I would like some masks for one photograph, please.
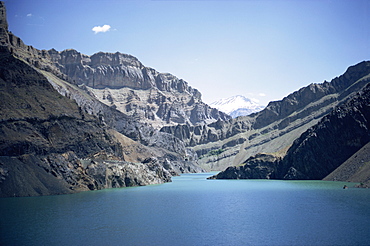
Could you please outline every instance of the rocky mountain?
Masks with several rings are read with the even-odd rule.
[[[370,179],[369,162],[370,120],[370,82],[359,92],[345,103],[337,107],[293,142],[292,146],[288,149],[286,155],[282,157],[270,154],[261,154],[251,157],[239,167],[230,167],[212,178],[260,178],[291,179],[316,179],[337,180],[350,181],[368,183]]]
[[[229,115],[233,118],[235,118],[239,116],[244,116],[261,111],[264,107],[260,105],[253,101],[252,100],[240,95],[221,99],[210,104],[209,105]]]
[[[40,50],[24,44],[21,39],[9,32],[4,3],[0,3],[0,196],[28,196],[72,193],[78,191],[169,182],[172,175],[187,172],[199,172],[205,170],[222,170],[231,165],[223,174],[227,177],[248,178],[321,179],[337,168],[334,178],[366,179],[363,169],[368,169],[366,155],[368,136],[368,87],[364,87],[370,82],[370,62],[362,62],[348,68],[344,74],[330,81],[307,86],[278,101],[272,102],[264,109],[250,115],[233,118],[203,103],[200,92],[190,86],[184,81],[170,74],[164,74],[144,66],[136,57],[119,53],[97,53],[89,57],[74,50]],[[348,176],[345,170],[357,161],[356,156],[365,162],[355,164],[361,170]],[[340,166],[346,161],[346,166]]]
[[[90,56],[85,55],[73,49],[66,50],[59,52],[54,49],[46,51],[42,51],[38,54],[42,61],[31,56],[24,56],[25,52],[21,53],[17,51],[17,55],[25,59],[33,65],[46,71],[50,71],[73,84],[80,85],[84,85],[84,89],[92,94],[102,102],[109,106],[114,107],[125,114],[134,118],[139,121],[148,123],[157,128],[165,125],[184,124],[194,125],[202,123],[209,123],[218,120],[225,120],[231,117],[210,107],[201,101],[201,93],[196,89],[189,86],[187,82],[172,75],[167,73],[160,73],[153,69],[146,67],[136,58],[130,55],[119,53],[106,53],[100,52]],[[28,49],[21,44],[18,48]]]
[[[167,73],[160,73],[153,69],[146,67],[136,58],[130,55],[118,53],[106,53],[100,52],[91,56],[84,55],[74,50],[67,50],[60,52],[53,50],[48,50],[48,54],[53,63],[57,65],[59,70],[73,80],[74,84],[85,85],[87,90],[108,106],[113,106],[118,110],[136,119],[147,122],[158,127],[165,125],[184,124],[195,125],[201,123],[209,123],[218,120],[227,120],[229,116],[210,107],[201,101],[201,93],[197,90],[189,86],[187,82],[172,75]]]
[[[370,154],[369,156],[370,148],[370,143],[368,143],[349,158],[341,165],[322,180],[331,181],[343,181],[363,183],[358,186],[368,188],[370,185]]]
[[[286,151],[301,134],[311,127],[318,123],[320,119],[329,113],[337,106],[342,104],[360,90],[369,82],[370,66],[370,62],[361,62],[359,64],[349,67],[344,74],[330,81],[316,84],[311,84],[291,94],[279,101],[270,102],[266,108],[257,113],[247,116],[240,117],[226,121],[219,121],[203,126],[190,126],[186,125],[168,126],[162,128],[161,131],[170,133],[182,140],[195,151],[200,159],[201,166],[207,170],[223,170],[229,166],[237,166],[243,163],[249,158],[261,152],[268,153],[272,153]]]
[[[36,68],[53,74],[59,78],[82,88],[105,104],[118,110],[137,121],[150,124],[157,129],[166,125],[184,124],[195,125],[230,119],[228,115],[210,107],[202,101],[200,92],[196,89],[189,86],[187,82],[168,73],[161,73],[152,68],[146,67],[134,56],[120,53],[108,53],[100,52],[89,56],[72,49],[62,51],[50,50],[39,50],[31,46],[25,45],[21,39],[10,32],[4,27],[0,44],[8,46],[11,53]]]
[[[157,163],[145,164],[136,164],[125,161],[124,154],[117,137],[111,134],[111,130],[95,117],[84,112],[74,101],[62,96],[53,88],[45,77],[23,62],[15,58],[2,47],[0,61],[0,98],[1,102],[0,121],[0,196],[27,196],[71,193],[78,191],[166,182],[170,181],[171,174]]]
[[[147,123],[137,121],[132,117],[119,111],[113,106],[108,106],[102,103],[83,85],[78,85],[58,68],[59,65],[52,61],[48,52],[39,50],[23,44],[22,40],[8,31],[4,2],[0,2],[0,152],[0,196],[30,196],[72,193],[78,191],[161,183],[171,181],[171,176],[184,172],[198,172],[203,171],[197,166],[195,153],[185,147],[184,143],[170,134],[158,132],[154,127]]]

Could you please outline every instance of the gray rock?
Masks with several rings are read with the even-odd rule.
[[[283,179],[308,179],[319,180],[327,177],[335,177],[337,181],[347,181],[348,177],[353,177],[367,183],[370,178],[370,168],[365,168],[358,170],[357,166],[364,167],[367,165],[356,163],[359,161],[353,161],[354,157],[348,162],[355,162],[356,165],[350,165],[347,161],[352,156],[357,153],[361,156],[366,156],[367,146],[370,140],[370,82],[358,93],[344,104],[335,108],[331,113],[327,115],[317,124],[305,132],[298,138],[296,139],[283,158],[270,155],[259,154],[248,159],[242,166],[230,167],[211,178],[224,179],[222,178],[233,179],[268,178]],[[335,174],[329,175],[336,170]],[[337,168],[341,166],[344,168]]]
[[[60,52],[53,50],[49,50],[49,59],[55,64],[59,71],[67,76],[70,82],[80,85],[85,85],[86,90],[93,94],[100,100],[110,106],[115,105],[118,110],[126,114],[156,125],[177,124],[195,124],[213,121],[220,119],[229,119],[230,117],[222,112],[212,109],[201,101],[201,93],[197,90],[189,86],[187,82],[172,75],[167,73],[160,73],[153,69],[146,67],[136,58],[130,55],[119,53],[106,53],[100,52],[91,56],[84,55],[74,50],[67,50]]]
[[[239,166],[229,166],[226,170],[219,173],[209,178],[210,179],[274,179],[276,176],[276,171],[280,162],[281,158],[275,156],[270,154],[258,154],[249,158],[243,165]]]
[[[60,64],[53,63],[48,52],[38,50],[23,44],[22,40],[5,30],[6,25],[2,25],[4,31],[0,33],[1,46],[0,65],[0,102],[2,106],[0,112],[0,196],[29,196],[74,193],[78,191],[169,182],[171,174],[176,175],[182,171],[187,172],[199,171],[193,152],[187,150],[182,142],[172,135],[156,131],[151,125],[137,121],[119,111],[100,102],[82,84],[81,87],[67,83],[68,77],[60,71]],[[69,57],[65,57],[65,63],[84,62],[91,58],[72,51]],[[119,56],[116,62],[136,66],[140,65],[129,57]],[[1,20],[0,24],[5,22],[4,6],[2,1],[0,6]],[[158,161],[141,163],[148,156],[153,156]],[[105,60],[105,56],[98,57],[102,63],[116,61]],[[59,52],[51,52],[52,56],[58,56]],[[192,158],[187,158],[191,152]]]
[[[175,126],[164,126],[161,131],[172,134],[183,141],[187,146],[193,148],[201,159],[200,163],[202,167],[208,170],[222,170],[231,165],[239,165],[243,163],[250,157],[262,151],[268,153],[272,153],[281,151],[287,148],[304,132],[311,127],[319,122],[321,118],[330,113],[335,107],[344,103],[368,83],[368,76],[370,73],[370,62],[361,62],[359,64],[349,67],[345,73],[329,82],[317,84],[312,84],[297,91],[289,95],[280,101],[270,102],[268,106],[263,110],[254,114],[225,121],[219,121],[200,126],[179,125]],[[209,154],[212,150],[223,149],[224,155],[213,156]],[[241,140],[235,145],[233,145],[237,139]]]

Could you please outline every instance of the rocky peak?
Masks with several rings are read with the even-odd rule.
[[[7,20],[5,4],[2,2],[0,2],[0,45],[2,45],[2,46],[8,43],[8,39],[7,35],[8,29],[8,24]]]
[[[257,115],[256,119],[255,128],[260,128],[269,124],[275,121],[286,117],[293,113],[293,112],[301,110],[309,104],[319,100],[328,95],[337,93],[341,94],[339,99],[342,99],[347,96],[352,92],[361,89],[364,84],[356,84],[356,81],[362,78],[370,73],[370,61],[364,61],[360,63],[349,67],[343,75],[335,78],[330,82],[317,83],[313,83],[308,86],[304,87],[297,91],[292,93],[280,101],[276,101],[270,102],[266,108]]]
[[[369,169],[365,167],[368,154],[370,137],[370,82],[360,91],[341,105],[337,107],[324,117],[315,125],[303,133],[296,139],[283,157],[272,154],[258,154],[247,159],[242,165],[230,167],[211,178],[222,179],[267,179],[271,178],[276,179],[323,179],[334,171],[335,172],[331,177],[338,177],[337,181],[348,181],[347,177],[353,177],[355,182],[369,182],[370,176]],[[342,168],[338,169],[336,168],[346,165]]]
[[[35,68],[52,73],[61,79],[79,86],[108,106],[113,107],[125,114],[143,122],[160,127],[164,125],[185,124],[194,125],[229,119],[229,116],[216,110],[212,109],[201,100],[201,93],[196,89],[191,87],[187,82],[168,73],[161,73],[152,68],[146,67],[134,56],[118,52],[114,53],[100,52],[89,56],[72,49],[58,51],[54,49],[48,50],[39,50],[24,44],[22,40],[8,31],[4,2],[0,4],[1,13],[0,28],[0,42],[2,48],[10,51],[15,56],[22,59]]]
[[[6,30],[8,30],[8,24],[7,20],[5,4],[2,2],[0,2],[0,28],[2,28]]]
[[[213,109],[201,101],[201,93],[196,89],[189,86],[187,82],[169,73],[161,73],[152,68],[145,67],[136,57],[118,52],[114,53],[110,53],[100,52],[90,56],[85,55],[75,50],[70,49],[59,52],[53,49],[44,54],[45,59],[49,59],[53,65],[59,71],[71,82],[78,85],[84,85],[84,88],[94,95],[101,101],[109,106],[114,106],[120,111],[132,117],[146,121],[154,125],[159,126],[170,124],[188,124],[193,125],[201,123],[208,123],[220,119],[224,120],[230,117],[223,113]]]
[[[199,91],[189,86],[187,82],[172,75],[167,73],[159,73],[154,69],[144,66],[136,57],[118,52],[114,53],[99,52],[90,56],[85,55],[75,50],[70,49],[59,52],[53,49],[48,51],[50,57],[53,63],[57,64],[63,73],[69,77],[74,79],[75,83],[82,84],[94,88],[120,88],[129,87],[133,89],[147,90],[148,89],[157,89],[161,91],[180,93],[186,93],[200,100],[201,96]]]
[[[118,52],[114,53],[98,52],[90,57],[92,62],[84,64],[92,67],[105,66],[130,66],[139,68],[143,68],[144,67],[142,64],[136,57]]]

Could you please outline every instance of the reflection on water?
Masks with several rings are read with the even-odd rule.
[[[205,180],[210,174],[188,174],[173,178],[173,183],[139,187],[103,190],[69,195],[0,199],[1,222],[0,245],[176,245],[370,245],[370,189],[341,189],[345,183],[321,181],[238,180]]]

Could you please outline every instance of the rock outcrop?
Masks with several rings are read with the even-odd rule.
[[[30,196],[72,193],[78,191],[161,183],[171,181],[171,176],[184,172],[198,172],[203,170],[197,165],[195,153],[185,147],[182,141],[170,134],[157,132],[149,123],[142,122],[100,102],[85,86],[68,83],[72,80],[60,71],[57,64],[51,61],[49,53],[23,44],[22,40],[15,36],[7,30],[6,14],[4,3],[0,1],[0,103],[0,196]]]
[[[326,116],[316,125],[304,133],[296,140],[288,151],[283,161],[281,171],[280,177],[285,177],[287,170],[293,168],[304,174],[310,179],[322,179],[338,167],[370,141],[370,83],[364,89],[348,102],[339,107],[335,108],[330,114]],[[296,179],[294,175],[289,179]]]
[[[138,121],[150,124],[157,128],[167,125],[182,124],[192,125],[209,123],[213,121],[230,119],[232,117],[211,107],[201,101],[201,94],[198,90],[193,88],[185,81],[167,73],[160,73],[153,69],[146,67],[136,58],[130,55],[119,53],[106,53],[100,52],[90,56],[85,55],[75,50],[70,49],[59,52],[54,49],[48,50],[38,50],[31,46],[25,45],[21,39],[5,29],[8,26],[4,24],[2,29],[0,29],[1,35],[0,43],[14,55],[36,68],[53,74],[59,78],[75,85],[83,85],[83,89],[92,94],[102,102],[109,106],[113,107]]]
[[[244,165],[236,166],[230,166],[225,170],[207,179],[274,179],[276,174],[277,168],[280,158],[271,154],[261,154],[256,155],[249,158]]]
[[[341,165],[322,180],[331,181],[344,181],[362,183],[364,187],[370,187],[370,154],[369,156],[370,150],[370,142],[364,146],[358,151],[349,158]]]
[[[219,119],[224,120],[231,117],[210,107],[201,101],[201,93],[197,90],[189,86],[187,82],[172,75],[167,73],[160,73],[153,69],[146,67],[135,57],[117,52],[118,53],[106,53],[100,52],[90,56],[84,55],[74,50],[67,50],[60,52],[53,50],[48,50],[51,59],[61,72],[66,75],[75,83],[79,85],[84,84],[88,90],[92,93],[101,101],[110,106],[114,106],[120,111],[126,114],[142,121],[146,121],[155,126],[171,125],[176,124],[186,124],[195,125],[201,123],[208,123]]]
[[[305,132],[297,139],[296,139],[283,158],[276,158],[270,155],[265,156],[257,155],[248,159],[243,166],[235,167],[231,167],[212,178],[262,178],[289,179],[322,179],[328,176],[327,180],[336,180],[349,181],[350,177],[358,177],[352,181],[363,182],[368,182],[370,178],[370,172],[367,164],[368,160],[367,156],[368,144],[370,140],[370,82],[359,92],[352,98],[342,105],[337,107],[317,124]],[[358,159],[358,163],[354,163],[355,156],[363,156]],[[330,174],[335,170],[334,174]]]
[[[23,62],[15,58],[9,53],[3,50],[0,55],[0,98],[2,106],[0,112],[0,174],[0,196],[29,196],[71,193],[76,191],[159,183],[170,181],[171,174],[159,164],[133,164],[125,161],[121,145],[98,118],[83,111],[74,101],[62,96],[55,90],[44,76]]]
[[[219,121],[203,126],[191,126],[187,125],[167,126],[163,127],[160,131],[170,133],[182,140],[195,151],[201,159],[200,162],[203,168],[210,170],[221,170],[231,165],[237,166],[243,163],[250,157],[260,152],[271,153],[279,151],[288,147],[292,144],[295,139],[308,129],[319,122],[320,119],[329,113],[337,106],[342,104],[362,88],[370,81],[369,77],[370,71],[370,62],[361,62],[362,63],[349,67],[345,73],[329,82],[325,82],[320,84],[312,84],[297,91],[291,94],[280,101],[270,102],[268,106],[263,110],[259,112],[248,116],[240,117],[226,121]],[[211,155],[215,150],[222,150],[222,153],[217,155]]]

